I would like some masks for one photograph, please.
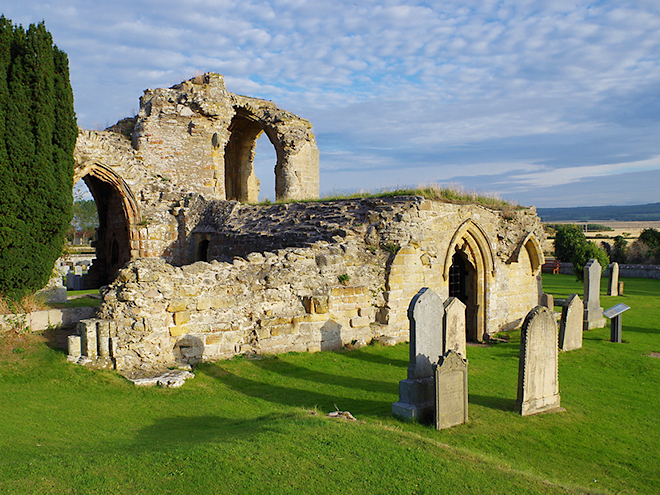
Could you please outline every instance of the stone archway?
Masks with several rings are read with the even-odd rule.
[[[477,341],[482,341],[487,330],[488,312],[488,291],[490,282],[494,274],[494,259],[490,244],[484,231],[470,219],[462,223],[453,236],[446,253],[443,274],[443,278],[448,287],[450,296],[463,297],[466,305],[466,334],[468,340]],[[452,288],[451,280],[452,275],[454,279]]]
[[[277,139],[275,132],[245,109],[238,107],[229,127],[230,136],[226,146],[224,155],[225,159],[224,174],[225,194],[226,200],[235,200],[245,203],[253,203],[258,201],[260,189],[260,182],[255,173],[254,166],[255,151],[258,139],[264,131],[277,152],[277,164],[274,171],[277,192],[279,176],[278,170],[282,168],[282,148]]]
[[[96,288],[109,283],[116,277],[118,270],[127,262],[140,256],[139,250],[134,248],[138,245],[138,224],[140,217],[137,203],[130,190],[123,180],[107,167],[95,163],[82,170],[78,170],[74,178],[74,184],[83,179],[93,197],[97,207],[99,222],[95,240],[96,258],[84,280],[85,288]]]

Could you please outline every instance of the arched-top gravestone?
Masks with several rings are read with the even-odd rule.
[[[429,288],[423,288],[415,295],[410,304],[408,310],[410,329],[410,356],[406,379],[399,382],[399,401],[393,404],[392,409],[393,414],[404,419],[412,419],[422,422],[431,422],[433,418],[434,405],[434,371],[433,366],[443,354],[443,320],[444,308],[442,299]]]
[[[516,408],[519,413],[524,416],[555,410],[560,407],[560,398],[558,390],[558,365],[557,332],[556,322],[552,311],[545,307],[537,306],[530,311],[526,317],[521,332],[518,385]]]

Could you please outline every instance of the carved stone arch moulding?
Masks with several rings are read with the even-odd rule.
[[[141,218],[140,207],[133,193],[128,185],[121,177],[110,168],[95,162],[87,163],[84,167],[76,168],[74,176],[74,186],[79,180],[89,177],[102,183],[112,188],[121,199],[122,210],[128,230],[130,246],[131,260],[143,256],[140,247],[139,225]],[[97,204],[97,208],[99,198],[94,197]]]
[[[520,244],[519,244],[510,260],[512,262],[518,262],[520,254],[523,248],[527,250],[531,265],[532,274],[537,276],[541,269],[541,268],[545,261],[543,250],[537,236],[532,232],[528,232]]]
[[[463,245],[469,246],[473,257],[475,257],[476,265],[481,265],[486,275],[494,276],[495,266],[494,259],[490,243],[483,229],[470,218],[461,224],[452,237],[444,260],[443,275],[444,281],[448,280],[450,267],[452,263],[453,254],[457,247],[460,249]]]

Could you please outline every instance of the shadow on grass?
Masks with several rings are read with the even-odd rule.
[[[343,356],[362,361],[385,365],[390,365],[404,368],[408,368],[409,361],[393,358],[388,358],[387,356],[383,356],[366,352],[360,349],[348,351],[342,354]]]
[[[468,393],[468,400],[469,404],[476,404],[488,408],[506,411],[515,411],[515,407],[516,401],[510,398],[486,396],[482,395],[472,394]]]
[[[209,375],[217,377],[224,385],[239,393],[255,398],[287,406],[307,408],[318,408],[322,411],[333,411],[337,408],[350,411],[354,415],[365,414],[375,416],[386,417],[391,414],[392,401],[382,401],[351,397],[351,394],[331,393],[326,393],[310,390],[272,384],[238,376],[221,368],[219,364],[206,364],[203,369],[210,371]],[[387,384],[391,392],[398,387],[398,383],[394,384]],[[328,384],[329,388],[334,386]],[[318,386],[323,387],[322,383]]]
[[[51,349],[64,355],[68,354],[68,345],[67,340],[69,335],[73,335],[75,332],[75,326],[70,327],[62,327],[50,328],[42,332],[41,334],[44,339],[47,346]]]
[[[296,365],[279,359],[273,359],[271,360],[258,360],[251,363],[255,366],[272,373],[276,373],[285,377],[305,380],[321,384],[364,390],[368,392],[387,393],[395,393],[398,389],[398,383],[374,380],[343,375],[332,374],[314,370]]]
[[[175,446],[214,442],[225,442],[237,438],[249,438],[263,432],[279,432],[278,422],[286,422],[299,419],[301,415],[276,413],[263,416],[247,420],[238,420],[228,419],[216,416],[181,416],[159,419],[152,425],[139,429],[134,442],[134,448],[144,451],[161,451]]]

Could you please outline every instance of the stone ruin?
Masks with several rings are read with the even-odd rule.
[[[362,345],[377,339],[390,343],[408,340],[408,303],[422,287],[429,287],[445,301],[454,296],[465,306],[465,332],[468,340],[482,341],[490,334],[518,327],[529,310],[540,303],[543,229],[534,208],[511,208],[505,211],[476,204],[459,204],[413,196],[255,205],[259,183],[252,164],[256,139],[264,131],[277,151],[276,196],[279,201],[318,198],[318,152],[309,122],[276,107],[273,103],[228,93],[219,74],[206,74],[168,89],[147,90],[141,99],[139,114],[102,132],[80,131],[76,151],[76,178],[86,182],[98,206],[100,223],[96,242],[97,258],[86,276],[90,286],[102,286],[103,299],[96,319],[84,321],[70,349],[70,360],[122,370],[160,369],[226,358],[242,353],[270,353],[335,349],[347,344]]]

